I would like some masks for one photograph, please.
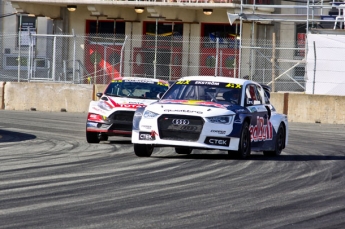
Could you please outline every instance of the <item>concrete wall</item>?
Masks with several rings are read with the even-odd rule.
[[[30,110],[34,109],[40,111],[60,111],[64,109],[68,112],[86,112],[88,109],[89,103],[92,98],[93,90],[93,85],[58,84],[54,83],[29,83],[7,82],[4,89],[4,106],[5,110]]]
[[[339,124],[345,124],[345,109],[343,108],[345,103],[345,96],[314,95],[298,93],[271,93],[271,102],[279,113],[284,113],[288,115],[289,122],[316,123]]]
[[[96,92],[104,92],[106,85],[94,85],[82,84],[78,85],[72,84],[46,83],[34,83],[0,82],[0,108],[7,110],[32,110],[32,108],[39,111],[45,111],[58,112],[63,109],[69,112],[87,112],[90,100],[97,100]],[[345,102],[345,96],[312,95],[301,93],[271,93],[271,102],[279,113],[287,114],[289,122],[316,123],[339,124],[345,124],[345,109],[343,109]]]

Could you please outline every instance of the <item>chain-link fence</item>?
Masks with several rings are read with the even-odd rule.
[[[111,79],[117,76],[134,76],[174,80],[186,75],[224,76],[242,78],[246,77],[255,81],[275,86],[277,91],[305,91],[305,64],[303,60],[305,55],[305,43],[289,42],[274,42],[267,40],[240,40],[235,37],[227,38],[221,38],[212,36],[206,37],[188,37],[171,34],[156,36],[155,34],[149,35],[134,35],[130,37],[125,35],[94,34],[84,35],[46,35],[25,33],[20,36],[14,35],[5,35],[1,37],[1,44],[3,52],[0,70],[0,81],[12,81],[25,82],[40,81],[89,84],[98,83],[106,84]]]

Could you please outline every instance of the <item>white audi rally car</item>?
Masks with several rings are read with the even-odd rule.
[[[279,155],[288,143],[288,120],[286,115],[277,113],[269,100],[269,87],[261,85],[253,81],[226,77],[194,76],[180,78],[163,94],[159,94],[160,100],[145,107],[139,108],[135,111],[133,122],[132,140],[135,154],[140,157],[150,157],[155,146],[170,146],[175,148],[175,152],[179,154],[190,154],[193,149],[216,149],[228,151],[228,155],[233,155],[239,158],[246,158],[250,156],[251,151],[263,151],[264,155],[274,156]]]
[[[149,104],[158,100],[157,94],[165,92],[168,88],[168,82],[163,80],[147,78],[129,77],[122,77],[120,78],[116,78],[110,82],[103,93],[97,93],[98,101],[91,101],[89,107],[86,125],[86,138],[88,143],[98,143],[102,140],[107,141],[109,136],[123,136],[130,137],[132,133],[132,123],[135,110],[139,107],[144,107]]]

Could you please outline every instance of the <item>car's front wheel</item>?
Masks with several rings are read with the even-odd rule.
[[[99,134],[96,132],[86,132],[86,139],[88,143],[99,143],[100,141]]]
[[[251,135],[249,130],[249,126],[248,122],[244,122],[243,124],[241,133],[240,138],[239,147],[237,151],[228,151],[228,154],[231,155],[235,154],[236,156],[237,157],[241,159],[245,159],[249,157],[251,152]]]
[[[134,144],[134,154],[135,152],[136,156],[141,157],[150,157],[152,154],[154,147],[153,145],[149,144]]]
[[[184,154],[188,155],[191,154],[192,150],[193,150],[192,148],[180,147],[175,147],[175,152],[178,154]]]
[[[280,126],[279,126],[275,141],[275,149],[272,151],[263,151],[263,154],[266,156],[279,156],[284,148],[285,135],[285,131],[283,126],[281,123]]]

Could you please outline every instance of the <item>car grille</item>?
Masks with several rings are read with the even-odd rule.
[[[171,140],[184,141],[196,141],[198,140],[204,124],[204,120],[200,117],[195,116],[179,115],[163,115],[158,118],[158,125],[159,135],[161,139]]]
[[[131,131],[132,129],[132,125],[134,113],[134,111],[116,111],[108,117],[109,121],[114,124],[108,129],[113,130],[120,130]]]

